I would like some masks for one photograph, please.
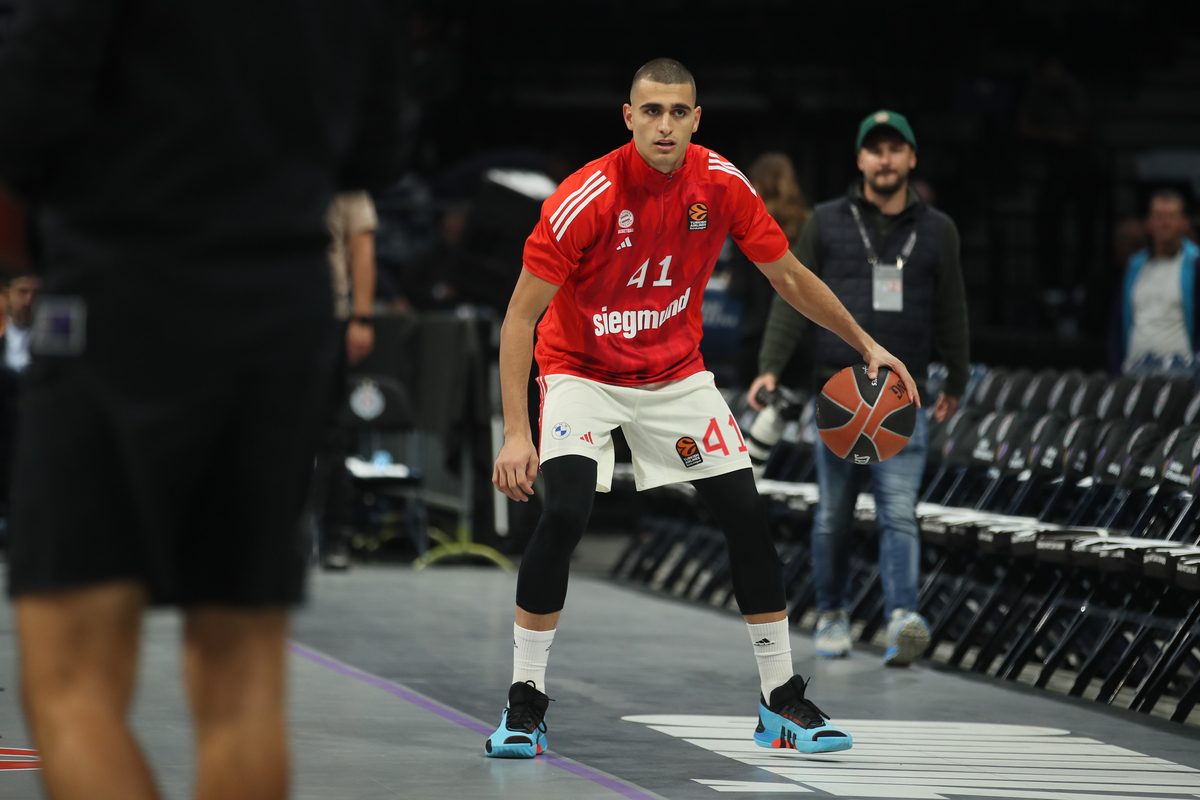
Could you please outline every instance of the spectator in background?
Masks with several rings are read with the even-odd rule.
[[[939,422],[955,411],[969,374],[969,333],[957,227],[948,216],[925,205],[908,180],[917,163],[915,136],[905,116],[882,109],[861,121],[855,146],[863,179],[843,197],[818,205],[795,246],[797,258],[828,285],[869,334],[901,354],[923,392],[929,359],[935,346],[950,372],[932,413]],[[888,460],[862,468],[837,456],[818,439],[815,455],[821,500],[813,527],[812,556],[819,614],[815,639],[818,656],[848,657],[852,646],[846,605],[850,600],[850,556],[855,500],[868,475],[873,480],[880,534],[880,566],[888,620],[885,664],[905,667],[923,652],[930,638],[926,622],[917,612],[920,542],[915,511],[928,443],[926,411],[919,408],[914,433],[902,451]],[[760,373],[746,396],[756,410],[758,389],[773,390],[807,323],[778,297],[773,302],[760,354]],[[819,383],[861,360],[857,353],[818,330],[812,347]]]
[[[379,223],[372,197],[365,191],[339,193],[329,207],[326,220],[330,233],[329,255],[334,293],[334,312],[339,322],[339,338],[345,342],[339,353],[333,384],[333,409],[335,416],[345,397],[347,369],[358,363],[370,353],[374,344],[373,311],[376,271],[374,252],[374,233]],[[349,567],[350,510],[349,505],[349,476],[344,464],[352,444],[349,434],[338,427],[335,419],[331,419],[324,445],[318,457],[318,483],[326,488],[319,524],[319,550],[322,567],[331,570],[343,570]]]
[[[25,370],[30,361],[30,337],[32,322],[32,304],[39,285],[39,277],[30,273],[24,273],[10,278],[4,293],[7,312],[7,321],[3,336],[3,362],[5,366],[19,373]]]
[[[468,273],[470,256],[462,246],[470,218],[470,202],[463,200],[448,202],[440,211],[437,227],[437,241],[432,249],[416,258],[403,271],[402,288],[406,298],[413,308],[424,311],[451,308],[464,301],[459,287],[464,274]]]
[[[792,160],[784,153],[768,152],[758,157],[749,168],[747,176],[763,200],[768,212],[778,224],[793,248],[812,211],[801,190]],[[728,293],[741,299],[744,307],[740,326],[738,368],[741,385],[746,385],[758,375],[757,362],[758,351],[775,291],[760,270],[742,257],[737,248],[730,248],[742,268],[732,271]],[[804,381],[811,372],[811,359],[797,359],[799,363],[793,366],[791,377]]]
[[[1118,301],[1119,307],[1110,335],[1110,366],[1128,374],[1137,370],[1149,360],[1166,366],[1175,357],[1189,361],[1196,350],[1197,291],[1200,286],[1196,272],[1200,248],[1186,236],[1190,228],[1185,199],[1173,189],[1155,191],[1150,200],[1146,224],[1150,246],[1135,253],[1128,261]]]
[[[374,233],[378,225],[376,210],[369,193],[362,191],[337,194],[326,217],[331,236],[329,252],[334,290],[335,316],[345,323],[345,356],[350,365],[356,364],[369,354],[373,347],[374,337],[372,322],[376,272],[374,253]]]
[[[768,212],[780,226],[790,244],[794,244],[812,211],[806,202],[796,177],[794,166],[790,158],[784,154],[771,152],[762,154],[752,164],[748,172],[748,177],[761,196]]]
[[[1042,282],[1043,300],[1051,321],[1057,324],[1061,333],[1069,335],[1077,330],[1073,305],[1082,304],[1082,285],[1097,266],[1093,262],[1099,166],[1091,150],[1091,111],[1085,90],[1057,58],[1046,58],[1040,65],[1032,80],[1018,118],[1018,134],[1037,147],[1045,171],[1036,202],[1035,233],[1037,272]],[[1069,208],[1073,209],[1076,255],[1074,269],[1064,258],[1063,225]]]

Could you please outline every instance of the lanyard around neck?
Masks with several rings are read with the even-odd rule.
[[[879,258],[863,223],[860,212],[855,203],[851,200],[849,207],[868,256],[868,262],[873,266],[879,263]],[[905,244],[896,260],[896,267],[900,270],[909,259],[915,247],[917,236],[915,225]]]

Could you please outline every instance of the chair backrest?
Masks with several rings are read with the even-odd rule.
[[[1153,419],[1165,429],[1171,430],[1185,424],[1184,418],[1190,401],[1193,397],[1194,391],[1189,381],[1177,378],[1173,378],[1166,381],[1158,393],[1153,407]]]
[[[1060,374],[1051,387],[1046,406],[1047,411],[1060,411],[1068,414],[1071,402],[1076,393],[1085,380],[1083,373],[1077,370],[1071,370]]]
[[[1016,370],[1008,375],[1004,381],[996,397],[995,410],[1002,412],[1006,412],[1019,410],[1026,390],[1033,380],[1033,374],[1027,370]]]
[[[1021,398],[1021,409],[1035,416],[1039,416],[1047,411],[1049,407],[1049,398],[1060,377],[1055,370],[1043,370],[1035,375],[1026,388]]]
[[[1094,414],[1099,420],[1106,421],[1125,416],[1124,410],[1126,401],[1136,385],[1137,381],[1124,377],[1119,377],[1108,382],[1100,396],[1097,402]]]
[[[1084,417],[1098,417],[1097,408],[1099,401],[1106,391],[1109,382],[1106,376],[1100,375],[1092,375],[1085,378],[1078,386],[1070,400],[1068,411],[1071,417],[1075,418]]]
[[[992,411],[995,407],[996,398],[1007,376],[1007,370],[1000,368],[990,368],[975,388],[969,400],[969,404],[980,409],[985,413]]]
[[[1126,418],[1136,423],[1143,423],[1153,421],[1156,401],[1161,390],[1167,381],[1159,376],[1148,376],[1140,379],[1136,382],[1125,399],[1123,407],[1123,413]]]
[[[1189,488],[1197,476],[1197,466],[1200,462],[1200,425],[1183,425],[1173,431],[1163,449],[1168,450],[1163,469],[1162,489],[1169,491],[1181,491]]]

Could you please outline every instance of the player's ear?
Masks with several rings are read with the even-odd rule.
[[[910,170],[915,168],[917,164],[917,155],[915,150],[910,145],[910,149],[909,168]]]
[[[623,104],[623,117],[626,125],[629,130],[633,130],[632,117],[632,107],[629,103]]]
[[[702,109],[698,106],[695,107],[694,114],[693,125],[692,129],[692,133],[694,133],[698,130],[701,114]]]

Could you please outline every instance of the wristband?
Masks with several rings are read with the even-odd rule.
[[[349,321],[356,323],[369,326],[373,326],[373,317],[369,316],[353,316]]]

